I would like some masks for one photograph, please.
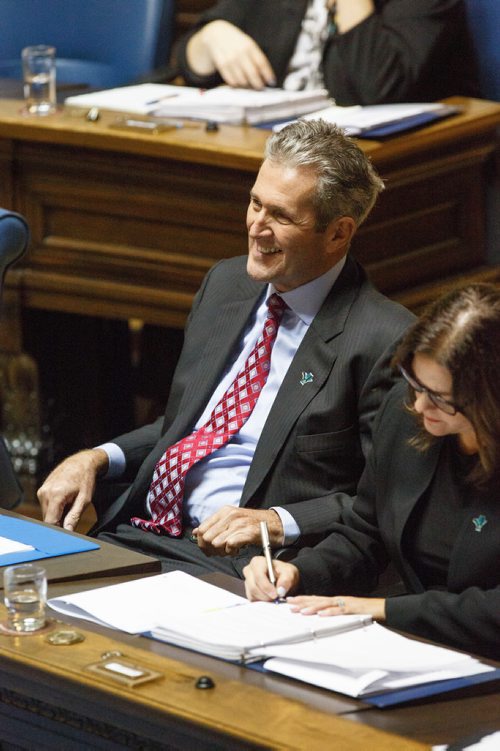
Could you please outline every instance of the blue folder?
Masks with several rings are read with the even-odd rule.
[[[362,695],[354,698],[346,693],[341,695],[372,705],[377,708],[382,709],[445,694],[449,692],[465,689],[484,683],[497,683],[500,679],[500,667],[492,671],[456,678],[432,682],[399,689],[393,689],[376,694]],[[244,665],[249,669],[279,677],[281,674],[268,671],[264,666],[265,659]],[[498,690],[496,684],[490,690]],[[288,680],[300,680],[298,679],[288,678]],[[304,682],[308,685],[315,685]]]
[[[462,108],[458,105],[447,105],[437,110],[426,111],[369,127],[352,133],[353,137],[357,138],[378,139],[392,136],[411,131],[433,123],[461,112]],[[258,124],[253,126],[262,129],[271,129],[276,125],[284,123],[293,122],[288,118],[288,119]]]
[[[379,708],[384,708],[430,697],[484,683],[492,682],[500,680],[500,668],[489,672],[475,675],[423,684],[383,693],[359,697],[361,701],[371,704]]]
[[[33,546],[34,550],[22,551],[14,553],[0,554],[0,566],[5,566],[75,553],[98,549],[100,545],[86,538],[69,534],[52,527],[8,516],[0,515],[0,536],[22,543]]]
[[[469,688],[479,684],[488,683],[495,683],[500,681],[500,667],[492,671],[478,674],[417,685],[400,689],[393,689],[376,694],[362,695],[355,697],[345,694],[341,695],[372,705],[377,708],[382,709],[436,696],[450,692]],[[259,672],[268,674],[280,678],[280,674],[266,669],[264,665],[265,659],[253,662],[245,663],[244,667]],[[154,639],[150,632],[142,635]],[[284,677],[288,680],[300,680]],[[497,690],[496,684],[491,690]],[[306,685],[315,686],[305,681]],[[234,663],[241,665],[243,663]]]

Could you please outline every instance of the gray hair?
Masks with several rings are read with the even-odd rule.
[[[313,205],[316,212],[316,230],[323,231],[331,220],[343,216],[351,216],[358,226],[364,221],[370,212],[379,194],[384,188],[384,184],[369,159],[353,140],[345,135],[342,129],[323,120],[299,120],[285,127],[271,136],[266,143],[265,159],[292,167],[311,167],[316,171],[318,179],[315,193],[313,197]]]

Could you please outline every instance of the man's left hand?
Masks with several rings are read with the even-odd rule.
[[[224,506],[192,531],[197,538],[198,546],[209,556],[215,556],[236,555],[243,546],[252,544],[261,546],[260,521],[266,521],[268,529],[271,546],[279,547],[283,544],[284,532],[280,517],[274,510],[251,509],[229,506]]]

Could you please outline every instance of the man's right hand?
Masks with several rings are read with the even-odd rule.
[[[43,520],[48,523],[63,526],[66,530],[74,531],[85,508],[91,503],[94,493],[96,477],[105,473],[108,467],[108,456],[104,450],[98,448],[82,451],[67,458],[52,471],[38,491],[38,497],[43,513]]]
[[[217,20],[207,24],[189,40],[187,48],[187,60],[190,67],[199,76],[210,75],[217,71],[225,82],[229,86],[257,89],[261,89],[266,86],[275,85],[275,74],[268,59],[261,49],[253,39],[234,25],[223,20]]]

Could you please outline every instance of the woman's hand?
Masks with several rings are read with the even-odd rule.
[[[217,20],[207,24],[189,40],[186,52],[188,64],[192,71],[200,76],[211,75],[217,71],[225,83],[233,87],[260,89],[266,86],[275,85],[275,75],[268,59],[254,40],[248,35],[232,24],[223,20]]]
[[[274,601],[279,597],[283,597],[289,592],[294,590],[298,585],[300,576],[298,570],[293,564],[284,562],[277,560],[273,560],[273,569],[276,579],[276,585],[271,584],[268,574],[268,570],[266,560],[263,556],[255,556],[243,570],[245,581],[246,596],[250,600]]]
[[[330,616],[350,614],[368,614],[372,616],[374,620],[381,622],[385,621],[385,598],[363,598],[340,595],[331,597],[317,596],[305,596],[288,597],[287,602],[291,605],[291,609],[295,612],[299,612],[306,615],[317,614],[321,616]]]

